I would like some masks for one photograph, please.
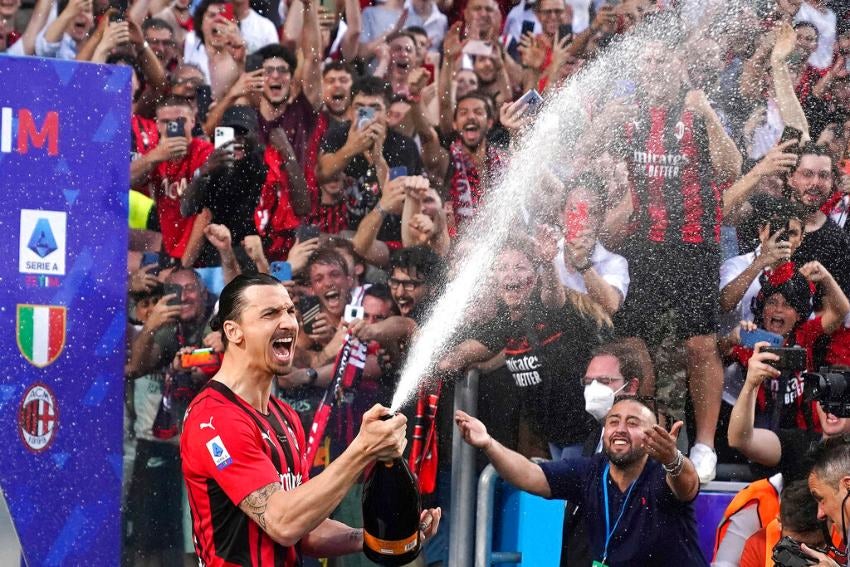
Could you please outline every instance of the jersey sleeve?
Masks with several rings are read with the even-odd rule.
[[[211,404],[205,404],[193,409],[191,419],[187,420],[184,430],[184,449],[191,457],[187,465],[192,466],[201,477],[215,481],[232,502],[237,505],[251,493],[269,484],[280,481],[280,476],[263,447],[259,429],[248,417],[240,414],[238,409]]]

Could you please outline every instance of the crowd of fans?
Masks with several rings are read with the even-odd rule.
[[[501,0],[135,0],[128,5],[104,0],[0,0],[0,52],[129,66],[133,81],[133,113],[126,126],[131,143],[128,360],[126,366],[126,557],[128,564],[180,564],[194,551],[177,450],[183,409],[215,370],[223,339],[208,326],[221,287],[242,271],[269,272],[285,282],[302,318],[291,372],[278,377],[277,393],[298,411],[308,432],[322,403],[332,408],[312,464],[319,471],[356,436],[362,413],[375,403],[389,404],[412,337],[464,251],[457,244],[511,159],[511,147],[536,110],[522,95],[533,88],[546,98],[629,30],[681,4],[657,0],[521,0],[516,6]],[[488,294],[478,300],[459,341],[438,363],[440,379],[421,389],[411,407],[410,462],[426,498],[448,509],[452,387],[455,379],[472,366],[483,372],[479,417],[500,442],[527,455],[559,459],[598,451],[600,424],[617,396],[651,397],[663,424],[685,420],[691,459],[702,483],[714,479],[719,462],[748,464],[762,492],[789,531],[824,540],[799,482],[811,470],[803,456],[819,439],[850,433],[850,419],[836,417],[805,397],[801,371],[850,365],[850,223],[850,4],[835,0],[771,0],[753,5],[707,2],[703,8],[727,11],[730,28],[648,38],[614,95],[583,134],[592,150],[565,173],[555,167],[537,188],[535,224],[500,247]],[[718,546],[718,564],[736,565],[759,550],[746,539],[774,519],[744,503],[730,514]],[[804,348],[804,368],[777,368],[778,357],[747,341],[756,329],[774,334],[776,346]],[[426,548],[427,564],[445,562],[451,518],[444,517],[441,532]],[[356,486],[334,516],[352,525],[358,523],[359,493]],[[340,351],[362,345],[360,363],[340,359]],[[797,503],[791,512],[776,505],[782,487]],[[361,564],[366,559],[349,557],[334,564]]]

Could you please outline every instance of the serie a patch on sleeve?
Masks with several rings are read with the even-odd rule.
[[[205,444],[213,460],[216,467],[221,470],[232,464],[233,460],[226,449],[220,436],[216,436]]]

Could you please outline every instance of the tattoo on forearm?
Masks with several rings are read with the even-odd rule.
[[[239,505],[240,509],[256,522],[263,530],[266,530],[266,521],[265,514],[270,496],[283,489],[281,483],[275,482],[253,492],[246,497]]]
[[[361,543],[363,540],[363,529],[352,529],[349,533],[349,540],[355,543]]]

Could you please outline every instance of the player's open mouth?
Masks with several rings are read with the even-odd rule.
[[[280,362],[287,363],[291,360],[294,343],[294,336],[287,334],[285,335],[279,336],[273,339],[272,344],[272,351],[276,360]]]
[[[630,446],[630,442],[627,438],[623,437],[615,437],[611,439],[611,444],[612,448],[621,447],[626,447]]]

